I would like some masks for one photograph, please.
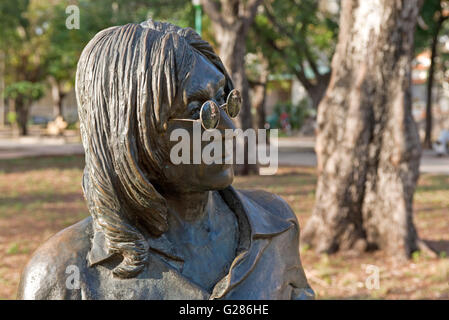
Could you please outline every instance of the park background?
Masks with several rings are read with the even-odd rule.
[[[81,180],[84,163],[83,150],[80,142],[74,82],[77,61],[84,46],[98,31],[110,26],[143,21],[149,18],[170,22],[183,27],[192,27],[215,47],[236,82],[236,86],[247,90],[249,99],[240,121],[243,128],[275,128],[280,130],[279,149],[279,170],[275,176],[257,175],[251,167],[236,177],[234,185],[239,188],[263,189],[278,194],[288,202],[296,214],[302,229],[317,210],[317,186],[319,173],[315,149],[317,130],[317,118],[333,72],[332,59],[336,51],[341,26],[343,7],[352,1],[361,7],[372,1],[304,0],[225,0],[221,1],[141,0],[112,1],[3,0],[0,6],[0,299],[14,299],[22,270],[34,250],[56,232],[86,217],[88,213],[81,189]],[[420,175],[414,195],[412,213],[417,233],[424,244],[401,259],[387,250],[318,250],[304,241],[301,246],[301,257],[306,274],[319,299],[449,299],[449,159],[447,154],[437,155],[433,147],[443,131],[449,129],[449,24],[444,23],[449,16],[449,0],[415,1],[419,12],[414,19],[412,58],[408,66],[411,79],[408,89],[411,95],[410,111],[416,124],[422,151],[419,169]],[[376,1],[369,5],[371,10],[388,6],[389,1]],[[378,286],[372,281],[373,270],[379,274]],[[399,7],[404,1],[390,1]]]

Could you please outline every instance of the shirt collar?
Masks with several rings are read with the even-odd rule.
[[[239,231],[239,243],[236,260],[240,257],[245,256],[240,254],[249,251],[253,240],[270,238],[284,232],[293,226],[292,222],[281,218],[277,215],[270,212],[242,193],[229,186],[226,189],[219,191],[224,200],[235,213],[238,219]],[[102,262],[113,256],[113,254],[108,252],[104,233],[96,228],[92,241],[91,249],[87,257],[89,266],[93,266]],[[171,260],[174,264],[181,263],[184,259],[176,246],[172,245],[166,237],[163,235],[158,238],[153,238],[149,239],[149,246],[151,251]]]

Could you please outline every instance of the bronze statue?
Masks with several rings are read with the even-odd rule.
[[[199,119],[204,130],[215,126],[218,130],[235,129],[231,119],[238,112],[239,96],[221,61],[210,45],[191,29],[150,20],[143,23],[112,27],[98,33],[85,48],[79,60],[76,79],[76,91],[79,108],[80,126],[86,161],[83,179],[83,190],[92,216],[56,234],[36,251],[22,274],[18,297],[22,299],[308,299],[314,297],[301,265],[299,253],[299,227],[295,215],[285,201],[275,195],[260,191],[235,190],[232,186],[233,168],[231,164],[172,164],[169,155],[173,143],[169,138],[171,132],[177,128],[192,129],[192,120]]]

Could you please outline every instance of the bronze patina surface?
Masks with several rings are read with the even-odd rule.
[[[210,45],[190,29],[150,20],[140,24],[131,24],[109,28],[98,33],[85,48],[78,63],[76,90],[79,107],[80,128],[86,155],[83,188],[91,216],[55,235],[37,250],[23,272],[18,295],[19,299],[310,299],[314,296],[304,274],[299,255],[299,227],[295,215],[285,201],[275,195],[260,191],[235,190],[231,185],[234,176],[232,164],[172,164],[169,155],[174,142],[170,141],[170,133],[177,128],[192,130],[192,122],[169,120],[199,118],[199,111],[204,102],[211,100],[219,106],[224,105],[234,87],[221,61]],[[226,110],[221,108],[217,130],[236,129]]]

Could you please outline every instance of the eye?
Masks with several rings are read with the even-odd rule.
[[[225,99],[225,94],[224,89],[222,86],[217,92],[215,96],[215,99],[219,104],[220,105],[224,104],[226,102]]]
[[[191,119],[199,119],[200,115],[200,110],[202,105],[201,103],[197,101],[192,101],[194,102],[189,103],[187,109],[188,107],[189,114]]]

